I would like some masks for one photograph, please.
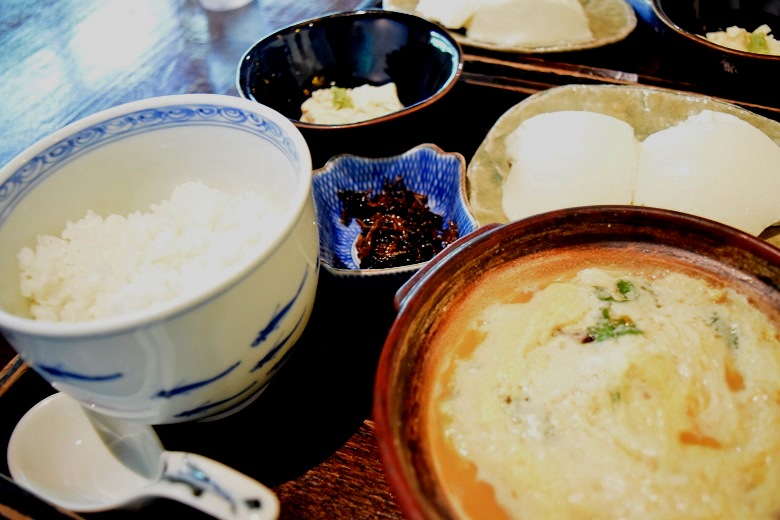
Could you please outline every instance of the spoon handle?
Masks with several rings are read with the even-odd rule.
[[[199,455],[185,452],[167,451],[163,453],[165,465],[164,472],[160,479],[147,490],[152,494],[181,502],[219,519],[232,520],[250,519],[255,520],[273,520],[278,518],[280,508],[278,499],[274,492],[255,480],[221,463]]]

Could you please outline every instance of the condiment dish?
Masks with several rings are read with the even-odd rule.
[[[345,223],[343,219],[345,207],[339,195],[343,191],[364,192],[375,196],[380,194],[388,183],[393,184],[399,177],[409,191],[425,197],[426,203],[432,213],[441,216],[443,227],[448,228],[453,225],[457,228],[457,236],[463,236],[476,229],[477,224],[470,210],[465,193],[465,160],[460,153],[445,152],[434,144],[421,144],[399,155],[381,158],[369,158],[346,154],[337,156],[328,161],[325,166],[315,171],[312,182],[314,199],[320,234],[321,263],[328,272],[342,279],[391,278],[403,281],[422,266],[424,262],[385,268],[362,268],[355,245],[361,233],[361,226],[354,220]]]
[[[762,2],[730,2],[726,0],[716,0],[705,2],[694,0],[629,0],[639,15],[660,37],[659,42],[670,52],[681,53],[688,58],[691,68],[697,71],[702,81],[717,80],[724,82],[723,86],[752,92],[772,99],[776,90],[770,78],[775,77],[780,69],[780,56],[734,49],[710,41],[705,37],[708,32],[724,31],[730,27],[738,27],[750,33],[766,23],[777,41],[780,30],[780,2],[773,0]]]
[[[237,67],[236,84],[240,96],[272,108],[289,118],[302,132],[311,147],[315,167],[319,167],[331,156],[343,153],[384,156],[402,152],[412,146],[404,143],[404,130],[412,127],[426,109],[440,100],[450,91],[461,75],[463,60],[460,46],[443,27],[414,15],[378,9],[336,13],[294,24],[261,38],[246,51]],[[394,82],[402,109],[366,120],[348,123],[328,124],[302,121],[302,105],[317,90],[333,87],[352,89],[363,86],[378,87]]]

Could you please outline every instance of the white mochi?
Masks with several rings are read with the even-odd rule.
[[[643,144],[634,199],[634,204],[680,211],[722,222],[752,234],[757,235],[780,219],[780,147],[765,134],[740,118],[728,114],[706,110],[677,125],[647,136]]]
[[[555,45],[565,43],[579,43],[594,39],[584,9],[578,0],[493,0],[484,2],[473,14],[466,26],[468,37],[475,40],[502,45],[521,45],[536,46]]]
[[[630,204],[636,180],[640,148],[631,125],[614,117],[588,111],[557,111],[537,115],[526,120],[506,138],[505,146],[512,165],[502,188],[502,203],[504,212],[511,221],[539,213],[566,207],[608,204]]]
[[[450,29],[457,29],[463,27],[476,10],[478,5],[485,0],[419,0],[416,9],[417,13],[424,17],[435,21]]]

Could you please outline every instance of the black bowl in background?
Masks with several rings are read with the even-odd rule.
[[[684,31],[691,34],[703,34],[707,32],[723,30],[730,26],[739,26],[750,31],[763,24],[767,24],[776,31],[780,31],[780,1],[776,0],[739,1],[729,0],[655,0],[655,6],[661,19],[667,18],[667,24],[671,24],[677,27],[678,31]]]
[[[372,156],[389,155],[403,151],[418,143],[401,142],[395,147],[392,136],[407,133],[404,129],[419,123],[419,118],[409,117],[440,100],[454,85],[462,72],[463,60],[461,47],[442,26],[414,15],[379,9],[369,9],[358,11],[337,13],[297,23],[264,37],[247,50],[238,65],[236,82],[239,94],[243,97],[271,107],[286,116],[301,130],[311,147],[315,168],[333,155],[344,153]],[[315,89],[333,86],[352,88],[365,84],[378,86],[391,81],[396,84],[399,98],[406,108],[388,115],[353,124],[327,125],[301,122],[301,105]],[[381,133],[374,132],[374,127],[381,127]]]
[[[650,0],[652,11],[645,14],[656,18],[648,21],[659,33],[668,38],[669,45],[690,54],[691,66],[701,70],[703,78],[713,78],[731,82],[733,86],[748,90],[753,89],[759,92],[770,93],[776,98],[777,87],[772,79],[780,72],[780,56],[751,53],[728,48],[711,42],[702,37],[705,33],[723,30],[731,26],[737,26],[751,32],[763,24],[768,24],[776,38],[780,35],[780,0]],[[648,2],[632,0],[641,4]]]

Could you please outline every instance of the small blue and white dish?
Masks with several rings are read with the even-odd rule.
[[[361,233],[360,225],[353,219],[347,226],[342,221],[343,204],[339,196],[339,191],[346,191],[380,193],[388,183],[392,184],[400,176],[407,190],[427,197],[427,206],[431,212],[442,217],[445,227],[450,221],[456,225],[459,238],[477,229],[478,224],[471,211],[467,197],[465,179],[466,166],[464,157],[459,153],[445,152],[434,144],[421,144],[399,155],[381,158],[373,158],[344,154],[333,157],[321,168],[315,171],[312,184],[314,201],[319,230],[321,263],[326,270],[337,277],[359,277],[383,275],[392,275],[400,279],[407,278],[422,267],[425,262],[386,268],[361,268],[354,244]]]

